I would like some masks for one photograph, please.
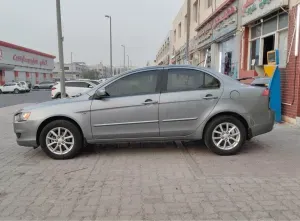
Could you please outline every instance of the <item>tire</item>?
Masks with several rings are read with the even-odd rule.
[[[55,97],[56,99],[60,99],[61,98],[61,94],[57,94]]]
[[[77,126],[76,126],[72,123],[70,121],[64,120],[55,120],[46,125],[42,130],[40,135],[39,140],[41,147],[46,154],[53,159],[70,159],[75,157],[79,152],[83,145],[83,139],[80,131]],[[59,128],[60,128],[61,136],[66,130],[68,131],[66,135],[68,137],[73,136],[73,138],[65,140],[66,143],[58,143],[63,141],[63,139],[57,141],[56,143],[56,137],[49,131],[53,131],[55,134],[59,134],[58,129]],[[50,141],[55,143],[53,145],[48,148],[47,143],[49,146],[50,142]],[[66,145],[71,148],[67,149],[65,145]],[[49,138],[48,140],[47,136],[51,136],[50,140]],[[61,145],[61,149],[59,148],[59,144]],[[73,145],[69,144],[73,142]],[[57,148],[56,150],[54,149]]]
[[[1,89],[0,92],[1,95],[3,93]]]
[[[238,119],[232,116],[226,115],[215,118],[211,121],[207,126],[204,133],[204,141],[206,145],[210,150],[219,155],[233,155],[238,153],[241,149],[246,139],[246,129],[242,122]],[[220,131],[226,131],[227,124],[229,129],[227,131],[233,130],[229,133],[223,132]],[[224,148],[224,145],[227,145],[227,148]],[[215,139],[212,139],[214,135]]]
[[[19,94],[21,92],[17,89],[14,89],[14,94]]]

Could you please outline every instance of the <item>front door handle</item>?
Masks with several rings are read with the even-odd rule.
[[[157,104],[158,102],[159,101],[154,101],[150,99],[146,99],[145,102],[142,103],[145,105]]]
[[[218,99],[218,97],[216,96],[211,95],[213,94],[207,94],[203,99],[207,100],[211,100]]]

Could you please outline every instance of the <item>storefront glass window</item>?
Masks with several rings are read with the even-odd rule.
[[[279,42],[278,46],[279,52],[279,67],[286,67],[287,58],[287,54],[288,46],[287,47],[288,41],[288,30],[284,30],[284,31],[279,32]]]
[[[251,28],[251,39],[256,38],[260,36],[261,36],[261,25],[257,25]]]
[[[221,74],[222,73],[229,76],[233,78],[237,78],[237,69],[236,67],[237,63],[237,59],[236,54],[234,50],[235,46],[235,38],[232,38],[224,42],[220,43],[219,47],[221,63],[221,67],[218,69],[221,70]]]
[[[263,35],[265,35],[269,33],[275,32],[277,29],[277,17],[275,17],[271,19],[266,21],[266,22],[263,23]]]
[[[259,60],[260,48],[260,39],[255,39],[257,40],[252,41],[250,47],[251,47],[250,56],[250,66],[253,71],[254,67],[254,66],[259,64]]]
[[[288,26],[288,14],[286,13],[282,13],[284,14],[279,15],[279,22],[278,27],[279,25],[278,29],[280,29],[287,28]]]

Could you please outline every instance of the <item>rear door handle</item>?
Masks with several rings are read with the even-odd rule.
[[[145,105],[157,104],[158,102],[159,101],[154,101],[150,99],[146,99],[148,100],[144,100],[146,101],[142,103]]]
[[[207,100],[211,100],[218,99],[218,97],[216,96],[211,95],[213,94],[207,94],[203,99]]]

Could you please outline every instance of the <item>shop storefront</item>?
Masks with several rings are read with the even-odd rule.
[[[186,45],[182,46],[178,51],[176,57],[176,64],[185,64],[186,58]]]
[[[243,55],[241,58],[241,77],[260,75],[257,71],[260,67],[267,64],[267,53],[278,48],[280,57],[279,62],[279,68],[285,68],[287,63],[288,43],[288,33],[289,17],[288,13],[284,10],[281,9],[286,6],[288,2],[285,0],[244,0],[242,12],[242,24],[245,28],[243,43]]]
[[[197,53],[199,57],[199,66],[204,66],[210,68],[211,66],[211,55],[210,51],[211,49],[211,45],[213,41],[213,34],[212,27],[213,23],[211,20],[210,22],[204,23],[202,27],[201,26],[197,28],[198,30],[198,32],[195,38],[195,48],[196,52],[194,53]]]
[[[212,14],[195,29],[198,31],[196,38],[196,46],[199,51],[199,65],[208,67],[232,77],[236,79],[238,74],[239,56],[239,49],[237,46],[239,45],[239,41],[236,37],[237,26],[238,20],[238,0],[227,0]]]
[[[239,2],[235,1],[230,4],[218,15],[214,18],[213,27],[213,40],[218,46],[219,52],[219,56],[218,60],[219,62],[218,67],[218,71],[234,78],[237,78],[238,74],[239,50],[237,50],[237,44],[238,42],[236,38],[237,23],[238,17],[238,3]]]
[[[54,68],[54,56],[37,51],[19,46],[12,44],[6,42],[0,41],[0,84],[11,81],[29,81],[33,84],[38,83],[42,81],[49,80],[53,78],[52,72]]]

